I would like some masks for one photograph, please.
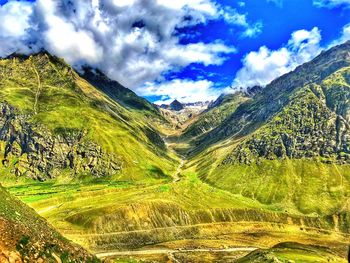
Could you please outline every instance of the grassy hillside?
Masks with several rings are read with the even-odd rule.
[[[106,94],[97,89],[79,75],[61,60],[44,53],[29,57],[14,57],[0,61],[0,93],[2,108],[3,133],[1,146],[3,162],[0,168],[2,174],[7,176],[15,171],[16,175],[26,175],[44,180],[62,174],[72,174],[76,177],[81,175],[87,176],[107,176],[124,180],[161,179],[168,179],[175,169],[176,159],[165,147],[164,142],[154,128],[148,124],[148,116],[143,112],[150,112],[150,109],[138,110],[125,108]],[[158,115],[151,110],[154,119]],[[58,163],[66,163],[59,167]],[[10,142],[7,139],[14,137]]]
[[[182,177],[180,181],[166,184],[153,184],[116,182],[95,184],[63,184],[52,182],[38,183],[30,185],[23,185],[9,188],[12,193],[27,203],[43,216],[68,238],[96,252],[105,252],[119,250],[168,248],[172,249],[183,248],[210,248],[251,246],[250,247],[268,248],[279,242],[287,242],[291,241],[308,244],[321,244],[326,247],[330,247],[344,256],[347,250],[348,236],[341,231],[346,232],[342,217],[321,217],[315,214],[305,215],[282,204],[271,203],[266,204],[240,194],[234,194],[229,191],[221,190],[204,183],[190,170],[182,171]]]
[[[3,262],[99,262],[98,260],[78,245],[75,245],[67,240],[57,232],[42,218],[35,213],[34,210],[23,204],[18,200],[9,195],[1,186],[0,189],[0,251],[0,261]]]
[[[136,110],[140,112],[148,117],[152,117],[156,119],[162,119],[159,109],[154,105],[149,102],[145,99],[138,96],[132,91],[124,87],[117,82],[110,79],[97,69],[85,67],[81,76],[90,83],[90,84],[99,89],[104,93],[108,95],[109,97],[125,107],[131,109]]]
[[[219,141],[197,155],[192,162],[201,178],[212,185],[267,203],[283,204],[288,209],[294,209],[303,213],[317,213],[321,215],[348,212],[350,149],[349,101],[350,95],[350,59],[348,55],[350,48],[350,42],[323,53],[313,61],[301,66],[293,72],[281,77],[270,84],[260,93],[251,100],[242,104],[216,129],[204,136],[203,143],[198,146],[199,150],[212,141]]]
[[[350,68],[344,68],[328,77],[318,85],[307,86],[295,92],[286,106],[268,122],[251,134],[223,149],[212,151],[217,153],[216,162],[209,171],[205,164],[198,166],[198,170],[204,180],[221,188],[258,200],[263,203],[274,203],[283,205],[287,209],[294,209],[306,214],[315,213],[321,215],[344,215],[345,221],[349,222],[349,213],[348,200],[350,185],[349,133],[347,103],[350,93],[350,88],[347,76],[349,76]],[[342,228],[347,231],[348,223]],[[338,106],[331,106],[336,102]],[[339,96],[338,100],[332,97]]]

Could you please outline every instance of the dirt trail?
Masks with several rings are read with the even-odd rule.
[[[181,180],[180,176],[179,176],[183,167],[185,163],[185,160],[183,159],[181,159],[181,161],[174,175],[173,176],[173,182],[175,183],[180,181]]]
[[[37,106],[40,93],[41,89],[42,89],[42,85],[39,73],[38,72],[34,63],[33,61],[32,63],[33,69],[36,75],[38,84],[35,96],[34,109],[34,113],[37,114]]]
[[[143,250],[121,251],[112,251],[94,254],[99,258],[103,258],[117,256],[126,256],[145,255],[166,254],[186,253],[205,252],[211,253],[216,252],[250,252],[255,250],[259,248],[251,247],[236,247],[238,248],[216,249],[185,249],[181,250],[167,249],[155,249]]]

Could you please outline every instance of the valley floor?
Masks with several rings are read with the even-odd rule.
[[[333,229],[320,229],[317,218],[294,214],[285,214],[282,206],[264,205],[254,200],[215,188],[202,182],[194,173],[186,169],[186,164],[182,164],[172,180],[159,183],[139,182],[98,182],[82,184],[78,183],[63,184],[59,182],[36,183],[9,187],[10,192],[28,204],[44,217],[67,238],[78,243],[103,257],[144,259],[152,261],[167,262],[163,259],[173,255],[193,257],[192,262],[201,262],[205,258],[210,262],[215,257],[233,260],[246,255],[246,251],[253,247],[262,248],[269,248],[279,243],[294,242],[305,244],[315,244],[330,248],[334,254],[335,262],[345,262],[345,260],[339,261],[340,256],[345,258],[350,237]],[[173,260],[171,262],[187,262]]]

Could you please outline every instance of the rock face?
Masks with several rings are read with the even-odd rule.
[[[1,156],[2,164],[10,169],[17,176],[25,176],[33,179],[44,180],[56,177],[62,170],[67,169],[72,170],[74,175],[83,174],[90,174],[94,176],[107,176],[115,174],[122,169],[122,162],[115,156],[104,152],[101,147],[86,139],[86,132],[83,130],[67,130],[59,131],[56,136],[43,127],[29,122],[30,116],[18,113],[12,106],[5,102],[0,104],[0,138],[1,152],[5,154]]]

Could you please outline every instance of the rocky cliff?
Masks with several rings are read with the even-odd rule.
[[[29,116],[20,113],[10,105],[6,103],[0,103],[0,139],[4,148],[2,159],[2,164],[6,167],[10,168],[16,176],[25,176],[34,179],[43,180],[56,177],[64,169],[71,169],[73,174],[91,174],[98,177],[112,175],[116,173],[122,169],[122,163],[115,155],[106,153],[96,144],[84,139],[86,131],[82,130],[62,130],[59,135],[54,135],[43,126],[30,123]]]
[[[327,106],[327,100],[330,104],[331,99],[323,91],[322,87],[315,84],[307,87],[294,95],[289,104],[266,125],[250,136],[233,151],[223,162],[225,164],[235,162],[248,164],[252,162],[258,162],[261,158],[270,160],[279,159],[293,159],[320,158],[320,160],[329,163],[334,162],[340,164],[350,163],[350,126],[348,122],[348,109],[349,105],[340,103],[350,97],[350,87],[344,86],[337,89],[343,93],[343,98],[335,101],[342,106],[333,107],[334,111]],[[343,113],[339,116],[336,112]]]

